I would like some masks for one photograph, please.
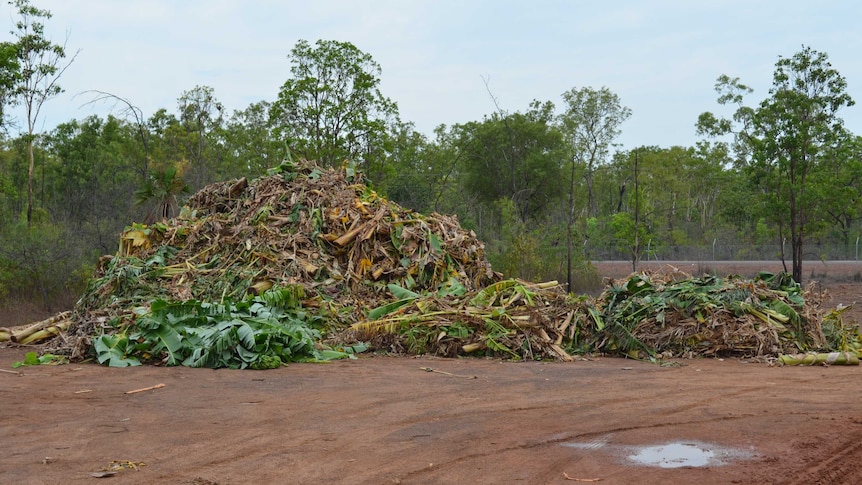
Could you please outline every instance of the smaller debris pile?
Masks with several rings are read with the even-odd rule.
[[[820,302],[794,282],[789,275],[762,273],[754,279],[731,276],[725,279],[710,274],[697,278],[671,268],[662,272],[632,274],[626,280],[610,283],[598,298],[565,296],[554,284],[537,285],[513,280],[504,280],[478,291],[456,295],[420,295],[390,286],[395,301],[371,312],[366,320],[352,326],[358,339],[370,339],[372,346],[411,353],[431,353],[448,356],[478,353],[524,359],[547,358],[570,361],[572,354],[600,353],[652,360],[715,356],[759,357],[814,350],[847,350],[834,344],[835,334],[848,335],[848,328],[831,325],[828,339],[821,327]],[[852,336],[846,342],[856,342]]]
[[[596,348],[608,352],[616,351],[630,355],[673,357],[729,355],[742,356],[761,356],[823,348],[826,342],[820,323],[822,316],[819,303],[811,292],[806,292],[787,274],[762,273],[753,279],[734,276],[723,278],[713,275],[695,277],[671,268],[665,272],[633,274],[624,281],[609,286],[595,302],[595,310],[590,312],[597,334],[590,343]]]
[[[461,355],[488,355],[518,359],[553,359],[571,361],[573,357],[562,347],[578,333],[576,315],[582,315],[584,300],[570,298],[562,292],[556,282],[537,284],[511,279],[500,281],[480,289],[468,292],[459,287],[446,287],[434,293],[419,294],[391,284],[388,288],[396,299],[370,311],[366,320],[354,324],[350,329],[356,333],[341,335],[344,340],[370,340],[371,346],[399,353],[419,354],[428,353],[450,357]]]

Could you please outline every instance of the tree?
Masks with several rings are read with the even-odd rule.
[[[593,189],[593,177],[596,166],[606,161],[611,144],[620,134],[619,126],[631,116],[631,110],[621,105],[620,98],[605,87],[598,91],[591,88],[572,89],[562,94],[567,107],[560,117],[562,129],[570,146],[572,154],[569,171],[567,238],[567,284],[571,291],[573,238],[576,208],[575,203],[575,178],[577,165],[584,167],[588,198],[587,217],[594,217],[598,214]]]
[[[846,81],[832,68],[827,55],[805,47],[801,51],[790,58],[782,58],[777,62],[770,97],[762,102],[754,118],[754,127],[760,138],[755,146],[752,172],[760,178],[775,177],[780,180],[767,182],[772,189],[772,197],[781,204],[791,240],[794,279],[801,283],[803,252],[806,227],[817,204],[816,191],[811,189],[812,176],[823,167],[824,157],[828,149],[842,133],[842,121],[837,115],[838,109],[855,104],[846,92]]]
[[[561,168],[564,151],[562,134],[553,124],[553,103],[534,101],[526,113],[503,114],[495,113],[480,123],[474,122],[453,128],[459,132],[459,147],[463,153],[465,186],[483,202],[492,203],[508,198],[513,202],[519,219],[524,223],[538,215],[560,194],[562,189]]]
[[[131,195],[142,183],[139,173],[140,147],[139,126],[110,115],[105,119],[93,116],[60,124],[42,137],[47,159],[44,164],[43,207],[48,210],[54,222],[66,224],[79,240],[90,248],[98,248],[99,253],[112,252],[116,246],[116,234],[134,215]]]
[[[133,118],[137,134],[141,141],[141,146],[143,150],[142,161],[137,170],[141,176],[142,180],[146,180],[148,173],[150,160],[149,145],[149,136],[142,110],[138,107],[132,104],[130,100],[114,94],[97,90],[93,90],[94,98],[87,104],[95,104],[99,102],[111,102],[114,107],[122,106],[119,110],[120,115]]]
[[[226,160],[225,172],[221,175],[228,178],[263,175],[268,168],[277,166],[286,157],[286,149],[285,144],[278,140],[270,123],[269,113],[272,104],[266,100],[251,104],[243,111],[235,111],[225,124],[220,136],[220,142],[223,143]]]
[[[789,235],[792,251],[792,272],[794,280],[801,282],[806,230],[821,202],[817,196],[818,173],[825,169],[829,152],[840,139],[843,132],[843,121],[837,114],[841,108],[851,106],[855,103],[846,92],[846,81],[829,63],[827,55],[804,46],[802,50],[789,58],[780,57],[776,64],[769,96],[755,108],[738,107],[733,119],[744,126],[737,133],[739,160],[747,159],[746,172],[761,191],[766,212],[776,214],[781,239]],[[698,132],[714,135],[728,134],[732,131],[730,120],[720,120],[709,114],[702,114],[698,124]],[[724,75],[717,85],[717,90],[727,92],[718,101],[739,101],[743,91],[751,90]]]
[[[437,166],[438,158],[434,156],[438,150],[428,142],[424,135],[416,131],[412,123],[398,124],[392,137],[393,143],[390,158],[390,164],[393,173],[381,183],[375,184],[378,190],[384,190],[388,197],[403,206],[421,212],[428,212],[432,207],[435,194],[435,187],[440,176],[440,171]]]
[[[605,162],[614,141],[620,134],[620,125],[631,116],[631,110],[621,104],[619,97],[604,86],[600,91],[590,88],[572,89],[562,94],[566,106],[565,110],[560,117],[561,126],[571,148],[573,161],[586,167],[585,178],[588,195],[588,217],[596,217],[597,211],[593,187],[593,177],[596,167]]]
[[[62,64],[66,56],[65,46],[55,44],[45,37],[43,19],[49,19],[53,16],[49,11],[40,9],[30,4],[28,0],[14,0],[14,4],[18,11],[19,18],[12,33],[17,40],[18,63],[22,71],[12,91],[13,98],[25,107],[27,123],[28,159],[28,190],[27,217],[28,225],[32,222],[33,200],[33,183],[35,163],[34,151],[35,129],[43,104],[48,100],[64,92],[58,83],[59,78],[74,60],[74,55],[68,63]]]
[[[5,133],[7,126],[7,114],[6,107],[11,103],[16,82],[20,73],[18,61],[18,46],[10,42],[0,42],[0,133]]]
[[[850,246],[851,238],[851,232],[855,224],[862,219],[862,137],[853,136],[848,133],[826,157],[825,170],[818,174],[819,178],[817,185],[819,192],[816,197],[824,203],[822,208],[826,219],[831,224],[845,248]]]
[[[369,54],[364,53],[348,42],[318,40],[313,48],[306,40],[300,40],[293,49],[290,56],[293,78],[285,82],[271,111],[274,126],[279,134],[289,145],[294,154],[332,166],[350,158],[365,169],[383,157],[386,149],[381,145],[387,138],[387,126],[398,119],[397,104],[382,95],[379,89],[381,69]]]
[[[213,142],[213,138],[223,126],[223,105],[215,98],[213,88],[206,86],[196,86],[193,90],[184,92],[178,100],[181,127],[185,130],[184,138],[186,145],[185,152],[191,165],[189,177],[194,186],[199,187],[212,182],[220,178],[218,171],[219,154],[215,153],[217,144]]]

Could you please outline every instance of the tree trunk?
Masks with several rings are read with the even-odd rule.
[[[586,180],[587,185],[588,197],[588,211],[589,209],[588,217],[595,217],[597,212],[595,206],[594,202],[593,181],[593,173],[592,166],[589,166],[588,168]]]
[[[792,273],[794,281],[801,285],[802,283],[802,271],[803,239],[801,231],[797,235],[792,237],[792,244],[793,258]]]
[[[802,285],[802,267],[803,237],[802,216],[799,211],[795,193],[790,193],[790,224],[792,255],[792,275],[795,282]]]
[[[569,212],[567,220],[567,292],[571,293],[573,291],[572,286],[572,267],[573,245],[572,234],[574,223],[574,188],[575,166],[574,161],[571,162],[570,183],[568,198]]]
[[[637,272],[640,255],[639,226],[639,208],[638,161],[638,150],[635,151],[634,170],[634,195],[635,199],[634,216],[634,244],[632,258],[632,272]]]
[[[32,138],[32,131],[29,136],[28,147],[28,156],[29,160],[28,169],[28,194],[27,201],[27,224],[29,228],[32,222],[33,200],[33,189],[34,167],[34,150]]]

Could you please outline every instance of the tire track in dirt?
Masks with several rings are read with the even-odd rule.
[[[583,433],[559,433],[548,439],[540,440],[531,440],[516,445],[497,448],[461,455],[456,458],[443,462],[435,463],[433,468],[429,467],[408,471],[397,477],[397,480],[418,480],[425,476],[435,473],[441,468],[448,468],[492,456],[499,458],[504,453],[532,450],[587,438],[596,450],[605,444],[603,439],[612,435],[629,431],[664,428],[678,426],[700,425],[708,423],[723,422],[755,417],[752,413],[747,415],[725,416],[700,420],[680,421],[640,425],[626,426]],[[582,456],[574,461],[581,460]]]
[[[762,387],[751,387],[728,393],[720,393],[691,403],[678,406],[656,413],[656,415],[665,416],[676,414],[710,405],[714,405],[717,401],[762,391]]]
[[[806,450],[804,455],[800,461],[805,465],[801,468],[791,466],[784,474],[783,478],[776,480],[776,483],[786,483],[790,485],[801,485],[817,483],[841,484],[862,483],[862,444],[857,433],[846,433],[843,438],[835,441],[836,435],[830,435],[819,437],[814,441],[807,441],[799,445]],[[832,443],[824,447],[824,443]]]
[[[491,457],[502,461],[507,453],[540,449],[569,442],[576,442],[580,444],[565,460],[560,461],[560,465],[572,466],[590,455],[589,453],[605,447],[613,436],[632,431],[703,425],[704,424],[759,419],[766,415],[775,418],[784,415],[810,415],[815,413],[792,411],[784,413],[752,413],[703,419],[667,422],[644,425],[623,426],[583,433],[558,433],[547,439],[541,440],[528,440],[517,445],[486,449],[482,451],[463,455],[451,460],[434,463],[434,467],[417,469],[401,474],[397,478],[406,482],[414,480],[430,483],[434,475],[441,469],[458,467]],[[812,449],[800,461],[806,463],[819,462],[816,466],[792,469],[786,473],[786,478],[778,479],[772,474],[765,483],[787,483],[800,485],[814,483],[862,483],[862,464],[858,458],[862,453],[862,442],[856,443],[851,433],[851,437],[826,450],[819,444],[821,440],[794,447],[796,449]],[[531,478],[539,483],[544,483],[559,475],[559,468],[550,467]],[[766,459],[764,455],[758,454],[753,460]],[[733,394],[744,394],[750,390],[746,389]],[[825,456],[832,458],[820,461]]]

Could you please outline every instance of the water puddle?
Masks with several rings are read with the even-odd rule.
[[[692,443],[671,443],[664,445],[643,447],[638,451],[626,457],[638,465],[653,466],[664,468],[695,467],[701,467],[709,465],[711,461],[717,461],[716,453],[711,449]]]
[[[753,457],[753,453],[747,450],[725,447],[719,445],[694,441],[681,441],[649,446],[621,446],[609,445],[607,439],[600,438],[586,442],[566,442],[562,446],[588,451],[598,451],[606,448],[614,454],[623,455],[628,462],[638,466],[647,466],[667,468],[719,466],[728,464],[734,461],[743,460]]]

